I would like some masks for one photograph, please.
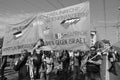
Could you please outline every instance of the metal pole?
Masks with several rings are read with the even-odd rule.
[[[105,38],[107,38],[107,32],[106,19],[106,0],[103,0],[103,4],[104,12],[104,21],[105,33]]]
[[[107,26],[106,21],[106,0],[103,0],[103,4],[104,14],[104,21],[105,33],[105,39],[107,39],[107,28],[106,24]],[[105,58],[105,80],[110,80],[109,76],[108,67],[109,67],[108,62],[108,55],[106,55]]]

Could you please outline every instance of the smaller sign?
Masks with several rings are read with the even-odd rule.
[[[90,36],[91,34],[91,46],[94,46],[96,42],[96,31],[91,31]]]

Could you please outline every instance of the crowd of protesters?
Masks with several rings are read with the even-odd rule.
[[[108,71],[113,73],[113,74],[117,75],[115,68],[115,62],[119,61],[119,57],[117,58],[118,53],[114,49],[110,44],[107,44],[107,47],[103,49],[104,48],[98,48],[94,46],[92,46],[91,45],[90,50],[86,51],[78,50],[42,50],[41,47],[44,46],[44,42],[41,38],[35,45],[32,52],[29,52],[25,49],[21,51],[21,55],[19,59],[15,62],[13,69],[16,71],[18,71],[18,80],[52,80],[51,77],[53,74],[55,79],[56,80],[102,80],[100,70],[101,72],[100,67],[102,63],[104,54],[105,55],[108,55],[108,59],[111,63],[111,66]]]

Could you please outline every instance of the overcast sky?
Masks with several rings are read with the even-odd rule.
[[[0,0],[0,15],[3,16],[7,16],[19,14],[29,13],[33,13],[46,12],[58,9],[69,6],[77,4],[81,2],[82,1],[86,1],[84,0]],[[95,26],[99,24],[99,25],[104,23],[104,11],[103,2],[104,0],[88,0],[90,1],[91,17],[91,23]],[[118,19],[117,17],[120,16],[120,10],[119,12],[118,8],[120,5],[120,0],[105,0],[106,3],[105,2],[106,13],[107,23],[111,23],[112,24],[119,20]]]
[[[0,25],[2,25],[2,21],[8,20],[10,20],[5,17],[11,17],[11,15],[22,14],[24,15],[26,13],[35,13],[46,12],[55,10],[69,6],[73,5],[78,4],[82,1],[86,1],[84,0],[0,0],[0,20],[1,24]],[[103,6],[104,1],[105,1],[105,10],[107,26],[111,26],[115,25],[119,20],[120,22],[120,10],[119,12],[118,8],[120,5],[120,0],[93,0],[89,0],[90,2],[90,8],[91,22],[91,26],[97,27],[95,26],[104,26],[104,4]],[[3,27],[0,27],[1,30],[4,26],[1,26]]]

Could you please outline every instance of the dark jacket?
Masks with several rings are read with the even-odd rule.
[[[99,72],[100,72],[100,65],[95,64],[93,63],[87,62],[87,67],[86,65],[87,69],[87,72],[96,72],[94,73]],[[101,55],[97,55],[94,59],[91,60],[95,61],[102,60],[102,56]],[[95,56],[95,53],[93,56],[92,54],[89,58],[89,59]]]
[[[24,57],[23,60],[20,60],[19,58],[17,65],[14,65],[13,69],[16,71],[18,71],[18,80],[30,80],[29,72],[28,67],[26,64],[27,60],[27,57]]]

